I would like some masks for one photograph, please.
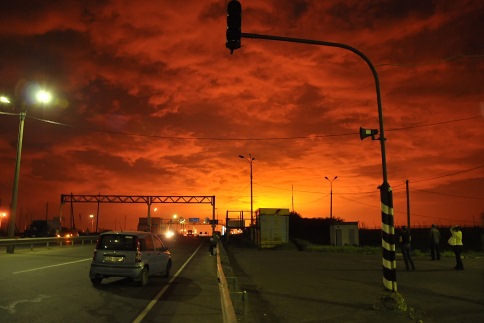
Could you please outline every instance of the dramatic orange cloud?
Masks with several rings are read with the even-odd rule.
[[[28,85],[37,84],[52,92],[57,100],[48,106],[30,106],[25,124],[18,202],[17,226],[22,229],[32,219],[59,216],[60,194],[153,195],[215,195],[218,218],[223,218],[227,210],[250,210],[250,164],[237,156],[253,154],[253,207],[289,208],[306,217],[329,217],[330,179],[339,176],[333,183],[333,216],[368,227],[381,227],[379,186],[382,182],[382,162],[379,140],[359,139],[359,127],[379,129],[374,77],[364,60],[346,49],[242,38],[242,48],[231,54],[225,47],[226,1],[159,1],[141,2],[135,1],[113,2],[85,1],[2,1],[0,5],[0,93],[15,99],[15,105],[0,106],[0,208],[9,208],[13,183],[18,127],[17,113],[27,99],[22,93]],[[474,1],[270,1],[241,1],[243,11],[242,32],[344,43],[358,49],[373,62],[379,75],[386,139],[388,179],[394,193],[395,225],[407,223],[406,179],[409,183],[411,225],[481,224],[484,207],[484,92],[484,42],[479,30],[484,30],[484,4]],[[147,215],[147,205],[101,205],[100,228],[135,227],[138,217]],[[162,204],[154,216],[208,217],[213,213],[209,205]],[[74,204],[75,226],[87,228],[89,215],[97,212],[97,204]],[[70,205],[62,206],[63,218],[71,213]]]

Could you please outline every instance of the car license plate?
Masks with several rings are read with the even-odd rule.
[[[109,262],[114,263],[123,262],[124,260],[124,256],[104,256],[103,259],[104,262]]]

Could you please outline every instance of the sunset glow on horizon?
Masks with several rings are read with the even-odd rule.
[[[259,208],[286,208],[308,218],[324,218],[330,215],[330,180],[337,177],[332,183],[332,217],[359,222],[360,227],[380,228],[381,222],[379,186],[382,182],[382,160],[379,140],[360,139],[359,128],[379,129],[375,81],[367,64],[358,55],[340,48],[242,38],[242,47],[231,54],[225,46],[227,0],[173,2],[164,0],[151,2],[62,1],[55,4],[41,1],[7,1],[0,4],[0,80],[0,94],[11,101],[0,104],[0,211],[9,210],[14,176],[20,110],[29,107],[25,123],[17,209],[17,226],[21,231],[33,220],[62,216],[64,221],[71,216],[70,204],[60,207],[60,194],[90,194],[146,196],[216,196],[216,217],[223,220],[228,210],[250,212],[250,165],[241,156],[252,156],[254,211]],[[242,1],[242,32],[343,43],[358,49],[372,61],[379,76],[385,131],[388,179],[393,191],[395,226],[407,224],[407,183],[412,226],[484,225],[484,40],[479,30],[484,30],[484,3],[473,1],[272,1]],[[147,217],[147,204],[101,204],[98,227],[135,229],[139,217]],[[211,205],[155,204],[150,215],[170,219],[175,214],[183,218],[212,216]],[[77,204],[72,209],[76,228],[90,228],[89,214],[97,214],[97,203]],[[52,101],[41,106],[30,104],[27,94],[31,88],[46,88]]]

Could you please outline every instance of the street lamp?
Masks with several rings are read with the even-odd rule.
[[[6,97],[4,96],[0,96],[0,102],[7,104],[10,104],[10,100]]]
[[[23,136],[24,128],[24,124],[27,112],[29,106],[27,106],[25,110],[20,112],[19,116],[20,120],[19,125],[16,162],[14,180],[12,195],[11,209],[9,221],[8,226],[8,238],[15,238],[15,231],[16,211],[17,207],[18,187],[20,168],[22,148]],[[38,103],[46,104],[50,102],[52,98],[51,94],[43,90],[41,90],[36,93],[35,98]],[[10,100],[6,97],[3,96],[0,98],[0,102],[10,104]],[[7,246],[7,253],[14,253],[14,247],[14,245]]]
[[[91,222],[91,234],[93,231],[93,229],[94,215],[92,214],[89,215]]]
[[[250,197],[251,201],[250,204],[251,209],[250,213],[251,219],[251,226],[253,223],[253,175],[252,168],[253,160],[255,160],[255,157],[254,159],[250,153],[248,158],[247,158],[242,155],[239,155],[239,158],[245,159],[249,162],[250,166]]]
[[[177,222],[178,215],[176,214],[175,214],[171,217],[173,218],[169,220],[168,230],[169,229],[171,228],[171,224],[176,224]]]
[[[327,177],[325,175],[325,179],[329,181],[330,183],[330,221],[332,221],[332,198],[333,194],[332,185],[333,181],[337,179],[337,176],[336,176],[331,180]]]
[[[7,212],[4,212],[4,211],[0,213],[0,236],[1,234],[1,228],[3,219],[7,216]]]

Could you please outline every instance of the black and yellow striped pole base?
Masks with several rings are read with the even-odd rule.
[[[397,292],[396,271],[395,231],[394,226],[393,203],[392,191],[389,184],[385,181],[380,187],[381,208],[382,220],[382,249],[383,279],[383,283],[386,290]]]

